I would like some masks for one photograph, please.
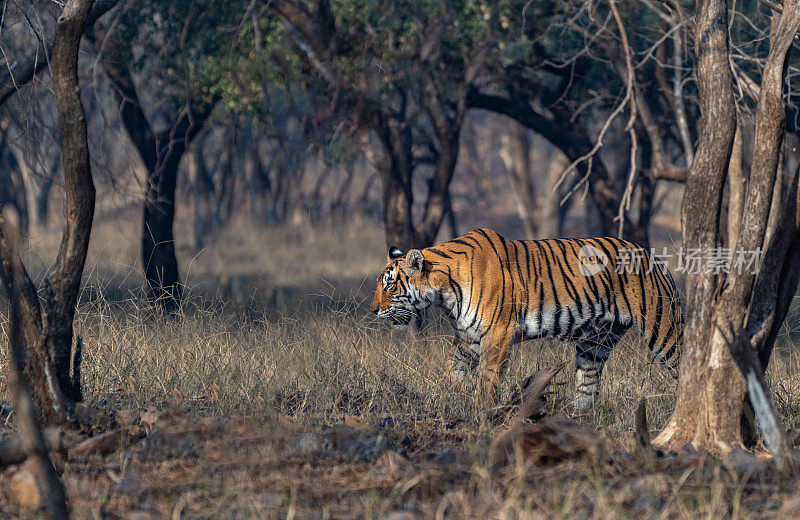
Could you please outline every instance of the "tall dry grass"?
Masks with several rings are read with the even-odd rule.
[[[93,238],[84,288],[75,327],[84,342],[84,385],[86,398],[118,408],[144,409],[150,406],[171,406],[199,416],[280,413],[296,416],[331,418],[347,413],[364,416],[401,415],[480,422],[482,415],[473,405],[475,377],[454,388],[444,382],[444,364],[452,354],[450,326],[431,320],[433,326],[423,333],[412,335],[394,330],[368,313],[367,303],[384,256],[381,231],[367,225],[267,228],[243,221],[212,238],[206,250],[190,254],[187,243],[179,243],[185,277],[190,287],[180,313],[170,317],[160,315],[144,302],[131,225],[100,220]],[[650,428],[656,430],[664,424],[673,404],[676,384],[661,368],[651,363],[635,334],[629,333],[613,352],[603,376],[601,404],[580,420],[590,423],[622,447],[631,446],[634,409],[640,397],[647,397]],[[507,399],[533,371],[566,362],[567,368],[556,378],[554,408],[561,408],[572,396],[574,347],[553,341],[531,341],[515,346],[503,391]],[[767,373],[786,424],[799,427],[800,357],[794,348],[798,313],[792,314]],[[32,239],[28,263],[39,280],[57,245],[55,232]],[[5,355],[0,352],[0,378],[6,377]],[[4,312],[0,322],[3,332],[7,325]],[[112,237],[127,241],[116,245]]]
[[[200,416],[251,415],[281,413],[301,419],[311,417],[333,420],[347,413],[371,418],[385,415],[465,421],[479,426],[484,416],[474,405],[476,376],[453,388],[444,379],[444,366],[452,352],[450,326],[434,323],[428,330],[415,334],[393,330],[384,322],[372,317],[363,302],[331,300],[328,305],[281,314],[267,308],[257,312],[191,296],[177,315],[166,317],[135,300],[108,301],[97,288],[93,300],[80,305],[76,327],[84,342],[84,386],[86,399],[117,408],[171,407]],[[673,401],[675,382],[659,367],[652,365],[632,334],[611,355],[602,386],[602,403],[583,419],[620,441],[622,447],[628,442],[636,402],[643,396],[647,397],[653,427],[664,423]],[[533,371],[566,363],[568,367],[557,377],[553,407],[560,409],[572,397],[574,349],[570,344],[536,340],[515,346],[502,393],[507,400]]]

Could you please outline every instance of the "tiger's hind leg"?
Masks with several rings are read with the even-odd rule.
[[[576,372],[575,395],[572,406],[579,410],[587,410],[593,407],[599,398],[599,388],[602,371],[611,351],[629,326],[615,324],[613,325],[595,329],[585,336],[576,341]]]
[[[473,371],[478,367],[481,356],[481,348],[479,343],[466,343],[458,338],[454,338],[453,345],[457,348],[452,358],[449,362],[446,371],[448,379],[452,385],[461,381],[468,373]]]

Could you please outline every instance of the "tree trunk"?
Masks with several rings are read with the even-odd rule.
[[[40,426],[37,408],[24,373],[27,356],[24,337],[21,328],[20,310],[23,306],[24,289],[23,282],[26,278],[20,257],[20,238],[17,217],[13,210],[4,210],[0,216],[7,234],[5,239],[8,252],[11,276],[8,281],[10,325],[8,331],[10,370],[9,379],[15,414],[15,422],[24,450],[24,454],[33,464],[37,487],[39,491],[47,517],[51,519],[69,519],[64,490],[50,458]]]
[[[387,246],[395,245],[404,251],[414,248],[425,247],[417,243],[411,219],[412,215],[413,196],[410,185],[399,182],[398,175],[390,170],[389,172],[381,171],[381,177],[383,186],[383,224]]]
[[[367,157],[379,173],[382,185],[382,201],[384,230],[387,246],[395,245],[404,251],[421,246],[417,243],[412,219],[413,197],[412,185],[413,165],[411,132],[408,125],[403,125],[392,116],[381,116],[377,126],[377,132],[382,146],[380,150],[371,150]]]
[[[35,51],[25,58],[16,62],[14,66],[0,70],[0,106],[4,103],[24,85],[33,80],[39,72],[50,64],[51,46],[55,43],[47,38],[42,45],[36,45]],[[97,0],[85,22],[84,27],[92,24],[110,10],[120,3],[120,0]]]
[[[776,175],[772,194],[766,231],[761,249],[765,250],[769,243],[781,217],[784,211],[784,195],[786,191],[784,184],[785,175],[784,162],[784,153],[785,147],[781,142],[780,152],[778,160]]]
[[[439,144],[440,149],[434,169],[434,175],[430,181],[423,215],[419,223],[416,227],[416,247],[420,248],[429,247],[435,243],[444,218],[449,200],[449,188],[457,162],[459,146],[459,134],[457,128],[454,133],[439,137]]]
[[[171,312],[177,309],[182,293],[174,240],[173,228],[175,212],[175,194],[177,175],[177,164],[173,167],[165,167],[152,171],[148,171],[142,225],[142,234],[141,255],[146,280],[150,289],[151,298],[167,311]]]
[[[47,425],[72,422],[75,403],[81,400],[80,381],[80,347],[73,352],[73,320],[93,221],[95,193],[90,164],[85,113],[81,103],[77,72],[79,44],[85,21],[91,7],[92,1],[73,0],[67,3],[57,23],[54,40],[52,62],[53,91],[55,95],[62,138],[61,159],[64,168],[65,204],[65,222],[60,249],[51,275],[45,280],[43,313],[40,307],[36,289],[22,266],[10,242],[14,237],[5,236],[5,222],[0,218],[0,277],[7,289],[12,286],[21,299],[15,310],[19,310],[22,333],[28,348],[22,359],[26,379],[31,389],[36,407]]]
[[[728,182],[729,188],[728,192],[727,235],[726,245],[733,251],[736,247],[736,239],[738,235],[744,204],[745,189],[746,183],[743,172],[743,140],[742,133],[741,120],[737,115],[737,123],[728,172]]]
[[[718,281],[715,273],[701,269],[697,274],[686,274],[687,314],[677,402],[668,424],[653,443],[673,449],[691,443],[719,454],[727,452],[733,445],[741,444],[740,427],[741,406],[744,398],[744,385],[726,345],[718,342],[710,345],[713,303]],[[685,249],[700,249],[704,254],[719,244],[718,228],[724,182],[736,128],[736,113],[729,62],[727,26],[727,6],[724,0],[698,0],[696,8],[695,48],[702,120],[697,152],[688,174],[682,208],[683,245]]]
[[[557,189],[557,183],[568,163],[558,149],[548,142],[542,139],[542,143],[547,155],[547,169],[542,179],[543,183],[543,188],[539,190],[538,201],[539,212],[538,217],[538,234],[535,238],[552,238],[561,237],[563,233],[563,221],[571,201],[565,201],[564,205],[561,204],[560,190]]]
[[[103,60],[104,67],[115,91],[115,96],[121,112],[122,121],[146,168],[145,198],[142,222],[141,255],[144,272],[150,295],[154,302],[168,312],[176,310],[180,301],[182,290],[176,255],[173,230],[175,210],[175,195],[178,169],[186,148],[201,129],[212,112],[216,99],[209,101],[205,100],[194,103],[191,99],[186,99],[186,105],[164,132],[156,134],[143,110],[127,61],[131,59],[131,51],[129,46],[124,60]],[[98,23],[95,27],[96,45],[99,49],[107,33],[105,27]]]
[[[448,229],[451,239],[459,236],[457,221],[457,218],[454,210],[450,193],[448,192],[445,205],[445,218],[447,222]]]
[[[20,170],[22,166],[18,161],[12,150],[7,130],[4,130],[0,142],[0,205],[9,204],[14,207],[17,212],[22,236],[28,236],[29,220],[29,193],[28,186],[23,180]]]
[[[530,165],[530,141],[527,134],[527,129],[514,121],[510,121],[508,125],[508,133],[501,135],[501,147],[499,154],[507,170],[511,176],[512,183],[516,192],[517,206],[517,212],[523,227],[526,238],[531,239],[538,237],[537,229],[541,222],[537,222],[538,202]]]
[[[197,251],[204,247],[205,239],[211,227],[213,211],[213,195],[214,191],[213,180],[210,178],[200,146],[194,146],[186,153],[185,164],[191,188],[193,207],[193,246]]]
[[[65,206],[66,219],[61,245],[53,274],[45,284],[45,303],[44,312],[48,354],[52,357],[57,382],[65,401],[64,405],[70,414],[75,403],[81,400],[80,381],[71,378],[79,374],[80,362],[79,350],[73,355],[73,320],[92,228],[95,202],[95,190],[92,177],[85,112],[80,97],[78,78],[78,52],[86,18],[93,2],[76,0],[66,5],[56,28],[53,50],[53,82],[62,138],[61,155],[66,195]],[[52,419],[64,419],[60,414]]]
[[[772,316],[784,312],[773,295],[764,289],[788,272],[783,283],[797,287],[797,268],[786,264],[790,247],[771,247],[779,241],[788,244],[794,231],[785,223],[795,218],[795,206],[784,214],[780,232],[770,244],[769,261],[765,258],[763,271],[757,273],[752,269],[733,269],[720,281],[711,273],[689,276],[687,280],[687,307],[689,311],[677,404],[670,421],[657,440],[662,446],[677,447],[688,441],[721,456],[742,443],[740,421],[744,394],[744,378],[767,444],[776,456],[779,468],[794,470],[794,458],[778,422],[769,392],[765,387],[763,372],[766,368],[757,357],[758,351],[772,347],[759,340],[754,341],[756,329],[772,330]],[[735,120],[727,44],[727,7],[722,0],[698,2],[697,28],[698,82],[703,120],[697,154],[688,176],[683,208],[684,247],[702,246],[705,252],[719,243],[717,227],[725,172],[734,138]],[[764,69],[756,114],[752,168],[736,243],[744,252],[761,249],[768,231],[769,217],[776,186],[782,182],[778,176],[785,121],[783,90],[786,65],[794,36],[800,28],[800,1],[790,0],[785,3],[779,21],[773,24],[769,53]],[[796,197],[797,180],[791,189]]]

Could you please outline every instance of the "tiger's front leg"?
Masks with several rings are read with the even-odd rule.
[[[461,381],[470,372],[474,371],[479,364],[481,356],[481,348],[479,343],[467,343],[455,336],[453,343],[455,350],[453,357],[448,363],[446,371],[448,379],[451,384],[455,384]]]
[[[486,408],[493,406],[499,401],[499,390],[501,381],[507,369],[511,342],[511,336],[505,334],[494,336],[487,334],[481,344],[482,352],[480,366],[480,394],[481,404]]]

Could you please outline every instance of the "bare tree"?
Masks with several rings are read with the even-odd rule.
[[[677,403],[669,422],[656,440],[658,444],[676,448],[688,442],[722,454],[742,443],[740,419],[745,390],[745,382],[768,444],[784,468],[794,467],[793,456],[777,423],[763,376],[776,335],[796,288],[799,268],[796,242],[800,242],[797,225],[797,180],[795,176],[787,206],[767,249],[760,271],[732,268],[726,275],[706,269],[687,276],[687,321]],[[736,114],[731,75],[726,3],[722,0],[700,0],[697,4],[694,38],[702,121],[696,154],[688,172],[682,212],[684,247],[710,252],[721,243],[719,227],[725,178],[735,140]],[[768,221],[776,183],[780,183],[780,160],[785,124],[784,83],[787,61],[794,37],[800,27],[800,2],[789,0],[773,16],[769,53],[763,71],[756,113],[752,170],[746,192],[743,213],[736,240],[737,250],[754,251],[761,248],[768,232]]]
[[[24,361],[24,373],[33,393],[35,403],[46,423],[72,422],[75,403],[82,400],[80,385],[80,343],[73,352],[73,320],[88,247],[94,213],[95,193],[90,164],[85,113],[81,102],[78,81],[78,50],[86,19],[92,4],[92,0],[74,0],[67,3],[56,25],[52,55],[52,75],[62,137],[61,162],[64,170],[65,202],[65,222],[60,249],[51,274],[45,281],[43,306],[41,308],[35,286],[22,268],[15,273],[12,264],[17,261],[5,233],[5,223],[0,221],[0,256],[2,280],[7,289],[14,284],[22,298],[18,306],[22,331],[28,351]]]

